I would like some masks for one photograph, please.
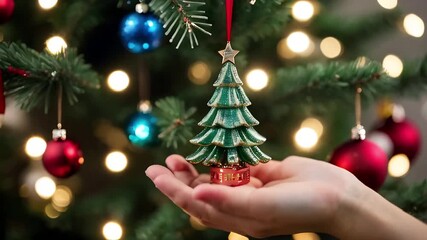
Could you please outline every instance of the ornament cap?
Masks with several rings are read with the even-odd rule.
[[[138,105],[138,109],[140,112],[147,113],[151,112],[152,108],[151,102],[148,100],[141,100]]]
[[[356,126],[352,128],[351,133],[352,131],[352,139],[357,140],[364,140],[366,137],[366,131],[362,125],[359,124],[357,125]]]
[[[61,128],[57,128],[59,129],[53,129],[52,132],[52,136],[53,140],[57,140],[61,139],[62,140],[66,140],[66,130]]]

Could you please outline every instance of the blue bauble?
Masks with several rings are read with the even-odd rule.
[[[125,16],[121,23],[120,28],[120,34],[123,45],[131,52],[136,53],[140,53],[149,51],[155,49],[160,46],[163,34],[163,30],[162,25],[160,21],[156,16],[149,14],[144,14],[132,13],[126,16]]]
[[[139,147],[145,147],[158,145],[159,141],[158,137],[159,131],[157,124],[157,118],[150,113],[138,112],[131,116],[129,123],[126,130],[129,139],[131,143]]]

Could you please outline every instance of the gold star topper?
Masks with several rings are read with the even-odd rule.
[[[223,58],[222,62],[223,64],[228,61],[233,62],[231,63],[235,64],[235,56],[240,52],[232,49],[230,42],[227,42],[227,44],[224,50],[218,51],[218,52]]]

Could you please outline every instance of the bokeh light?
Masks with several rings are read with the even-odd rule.
[[[61,37],[59,36],[54,36],[50,38],[45,42],[48,52],[49,52],[52,54],[58,54],[62,52],[67,48],[67,44],[65,40]]]
[[[423,20],[418,16],[415,14],[409,14],[407,15],[406,15],[403,21],[403,26],[406,33],[411,36],[416,37],[418,38],[423,36],[425,28]]]
[[[301,31],[296,31],[289,34],[286,40],[287,42],[288,48],[292,51],[296,53],[302,53],[308,50],[309,50],[311,40],[307,34]]]
[[[294,137],[294,139],[296,146],[303,150],[309,150],[313,148],[317,144],[319,137],[319,136],[314,129],[306,127],[301,127],[296,133]]]
[[[335,58],[339,56],[342,52],[342,47],[340,41],[335,38],[331,37],[327,37],[323,39],[320,44],[320,49],[323,54],[328,58]]]
[[[259,91],[267,87],[269,80],[268,74],[262,69],[254,69],[250,71],[249,71],[247,75],[246,76],[246,83],[251,90],[255,91]]]
[[[303,128],[304,127],[313,129],[317,134],[319,136],[321,136],[323,133],[323,129],[324,129],[323,125],[318,119],[314,118],[306,118],[301,124],[301,128]]]
[[[25,145],[25,151],[26,153],[30,158],[39,160],[45,151],[47,145],[46,141],[42,138],[38,136],[31,136],[27,141]]]
[[[56,6],[56,5],[58,2],[58,0],[38,0],[38,3],[41,8],[45,10],[47,10],[51,9]]]
[[[55,182],[49,177],[45,176],[40,178],[35,182],[35,190],[38,195],[42,198],[44,199],[48,199],[52,197],[56,190],[56,186]]]
[[[306,232],[307,233],[302,233],[294,234],[292,235],[293,239],[294,240],[320,240],[320,238],[316,233],[312,233]]]
[[[410,162],[408,158],[405,154],[398,154],[394,156],[389,160],[388,169],[389,175],[393,177],[401,177],[407,174],[410,168]]]
[[[397,7],[398,1],[399,0],[377,0],[380,6],[386,9],[393,9]]]
[[[292,16],[297,20],[303,22],[310,20],[313,16],[315,11],[313,3],[309,1],[307,1],[301,0],[303,1],[298,1],[293,4],[292,9]]]
[[[125,90],[129,85],[130,80],[128,74],[125,72],[121,70],[116,70],[109,74],[108,78],[107,79],[107,84],[110,89],[115,92],[120,92]]]
[[[108,240],[117,240],[122,238],[123,232],[122,226],[118,223],[114,221],[110,221],[103,225],[102,231],[104,238]]]
[[[73,197],[71,190],[66,186],[62,185],[58,185],[55,192],[52,197],[52,203],[56,206],[62,209],[67,208],[70,204],[72,200],[72,195]]]
[[[190,217],[190,225],[195,229],[200,231],[208,229],[207,228],[207,226],[206,226],[202,223],[201,222],[198,218],[191,216]]]
[[[205,63],[201,61],[197,61],[190,66],[188,72],[188,76],[191,82],[198,85],[203,85],[207,83],[210,79],[211,75],[211,71],[208,65]]]
[[[58,218],[60,216],[60,212],[55,209],[52,204],[47,204],[45,207],[44,211],[47,217],[51,218],[52,219]]]
[[[127,166],[128,162],[128,160],[125,154],[119,151],[115,151],[108,154],[105,159],[105,164],[108,170],[115,173],[123,171]]]
[[[244,236],[234,232],[230,232],[229,237],[228,235],[228,240],[248,240],[250,239]]]
[[[296,57],[297,55],[297,54],[290,50],[287,43],[287,39],[285,38],[284,38],[280,40],[277,45],[277,52],[278,56],[279,56],[283,59],[292,59]]]
[[[390,54],[391,55],[387,55],[383,60],[382,65],[385,70],[390,77],[394,77],[395,78],[400,76],[403,70],[403,64],[402,60],[398,57]]]

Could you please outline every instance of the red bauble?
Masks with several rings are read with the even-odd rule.
[[[421,138],[419,129],[415,125],[409,121],[405,119],[400,121],[395,121],[392,117],[388,117],[385,121],[383,125],[376,130],[384,133],[388,135],[393,144],[393,152],[392,156],[399,154],[405,154],[411,162],[417,155],[420,149],[421,143]]]
[[[15,5],[14,0],[0,0],[0,24],[4,23],[10,20],[11,16],[12,17]]]
[[[372,189],[377,190],[381,187],[385,180],[387,175],[387,171],[388,161],[386,153],[374,143],[368,140],[362,140],[354,139],[356,140],[351,140],[338,147],[333,153],[330,162],[331,163],[347,170],[354,174],[359,180]]]
[[[65,178],[70,176],[74,174],[80,167],[83,164],[84,160],[82,153],[78,145],[72,141],[68,140],[63,140],[59,139],[48,142],[46,150],[42,157],[42,161],[45,168],[49,173],[56,177],[61,178]]]

